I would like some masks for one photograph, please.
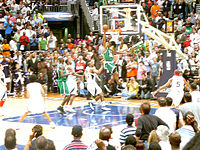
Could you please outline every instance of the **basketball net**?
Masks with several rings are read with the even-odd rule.
[[[110,33],[110,34],[112,37],[111,41],[115,41],[117,43],[119,36],[121,32],[120,30],[116,29],[110,29],[107,31],[113,31],[111,32]]]

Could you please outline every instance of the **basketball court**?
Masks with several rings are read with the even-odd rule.
[[[90,108],[86,99],[81,97],[76,97],[73,106],[77,113],[71,113],[67,112],[65,115],[61,115],[57,110],[57,107],[62,103],[63,97],[58,94],[48,94],[45,104],[46,110],[49,114],[53,121],[56,125],[56,129],[52,129],[43,114],[29,114],[26,118],[23,123],[19,123],[19,120],[26,110],[27,98],[19,98],[9,97],[4,106],[0,111],[4,116],[0,116],[0,134],[4,136],[0,136],[0,149],[3,150],[3,144],[5,131],[9,128],[18,129],[20,130],[16,130],[17,138],[18,149],[22,150],[24,146],[27,142],[30,134],[32,133],[31,130],[34,125],[39,124],[43,126],[44,130],[44,136],[54,141],[57,149],[60,150],[64,148],[64,146],[70,143],[72,139],[71,132],[72,126],[79,124],[83,127],[84,131],[82,141],[87,145],[91,144],[94,140],[98,138],[98,133],[100,128],[104,125],[111,125],[113,128],[113,141],[119,144],[119,141],[118,141],[121,129],[126,126],[125,117],[127,113],[131,113],[136,117],[140,116],[139,107],[143,100],[126,100],[119,98],[115,97],[106,99],[107,103],[107,107],[111,109],[111,111],[102,111],[99,105],[95,104],[95,109],[93,112]],[[157,104],[155,101],[150,101],[152,108],[151,112],[152,114],[156,111]]]

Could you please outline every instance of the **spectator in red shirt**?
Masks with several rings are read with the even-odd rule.
[[[85,69],[86,62],[83,60],[83,56],[79,56],[78,59],[79,59],[76,63],[76,68],[75,69],[77,73],[82,75],[84,73]]]
[[[190,39],[190,35],[187,35],[187,38],[185,42],[184,40],[184,46],[185,48],[190,46],[191,40]]]
[[[19,39],[20,46],[20,50],[28,51],[29,50],[28,45],[30,41],[28,37],[27,37],[25,32],[23,32],[23,34]],[[23,49],[23,47],[24,47],[24,48]]]

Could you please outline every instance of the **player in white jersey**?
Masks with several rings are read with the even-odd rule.
[[[7,95],[7,90],[5,80],[5,75],[3,71],[4,68],[3,67],[1,63],[0,65],[0,107],[2,107],[6,99]]]
[[[86,68],[85,73],[85,77],[87,81],[87,89],[95,99],[92,100],[89,104],[91,109],[94,110],[93,103],[94,102],[98,101],[100,98],[101,102],[101,105],[103,110],[111,110],[108,108],[104,107],[105,103],[104,102],[104,92],[103,94],[102,90],[96,82],[96,79],[98,79],[98,76],[97,75],[101,73],[103,70],[104,66],[104,62],[102,59],[101,63],[101,67],[98,71],[95,67],[94,64],[94,60],[92,60],[91,62],[90,60],[89,66]]]
[[[177,70],[176,70],[173,77],[169,79],[167,83],[158,89],[152,94],[153,96],[157,94],[157,93],[171,85],[170,91],[167,96],[167,97],[171,97],[173,99],[173,103],[175,106],[176,107],[180,104],[184,95],[184,85],[185,85],[190,88],[190,86],[188,82],[186,82],[186,81],[182,76],[182,72]]]
[[[5,75],[3,71],[3,69],[4,69],[2,64],[0,64],[0,108],[3,107],[4,104],[6,100],[7,96],[7,91],[5,79]],[[2,109],[1,111],[3,111]]]
[[[67,78],[67,82],[66,82],[68,87],[69,93],[69,94],[66,99],[66,111],[73,112],[77,112],[72,108],[72,104],[74,99],[77,94],[77,89],[78,91],[76,77],[80,77],[83,78],[83,76],[76,73],[75,72],[71,65],[68,65],[64,68],[68,69],[65,71],[69,74]]]

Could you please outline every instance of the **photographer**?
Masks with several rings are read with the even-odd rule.
[[[142,74],[142,84],[140,85],[141,93],[140,98],[143,99],[148,99],[152,97],[151,95],[152,87],[152,83],[150,79],[146,78],[145,74]]]

